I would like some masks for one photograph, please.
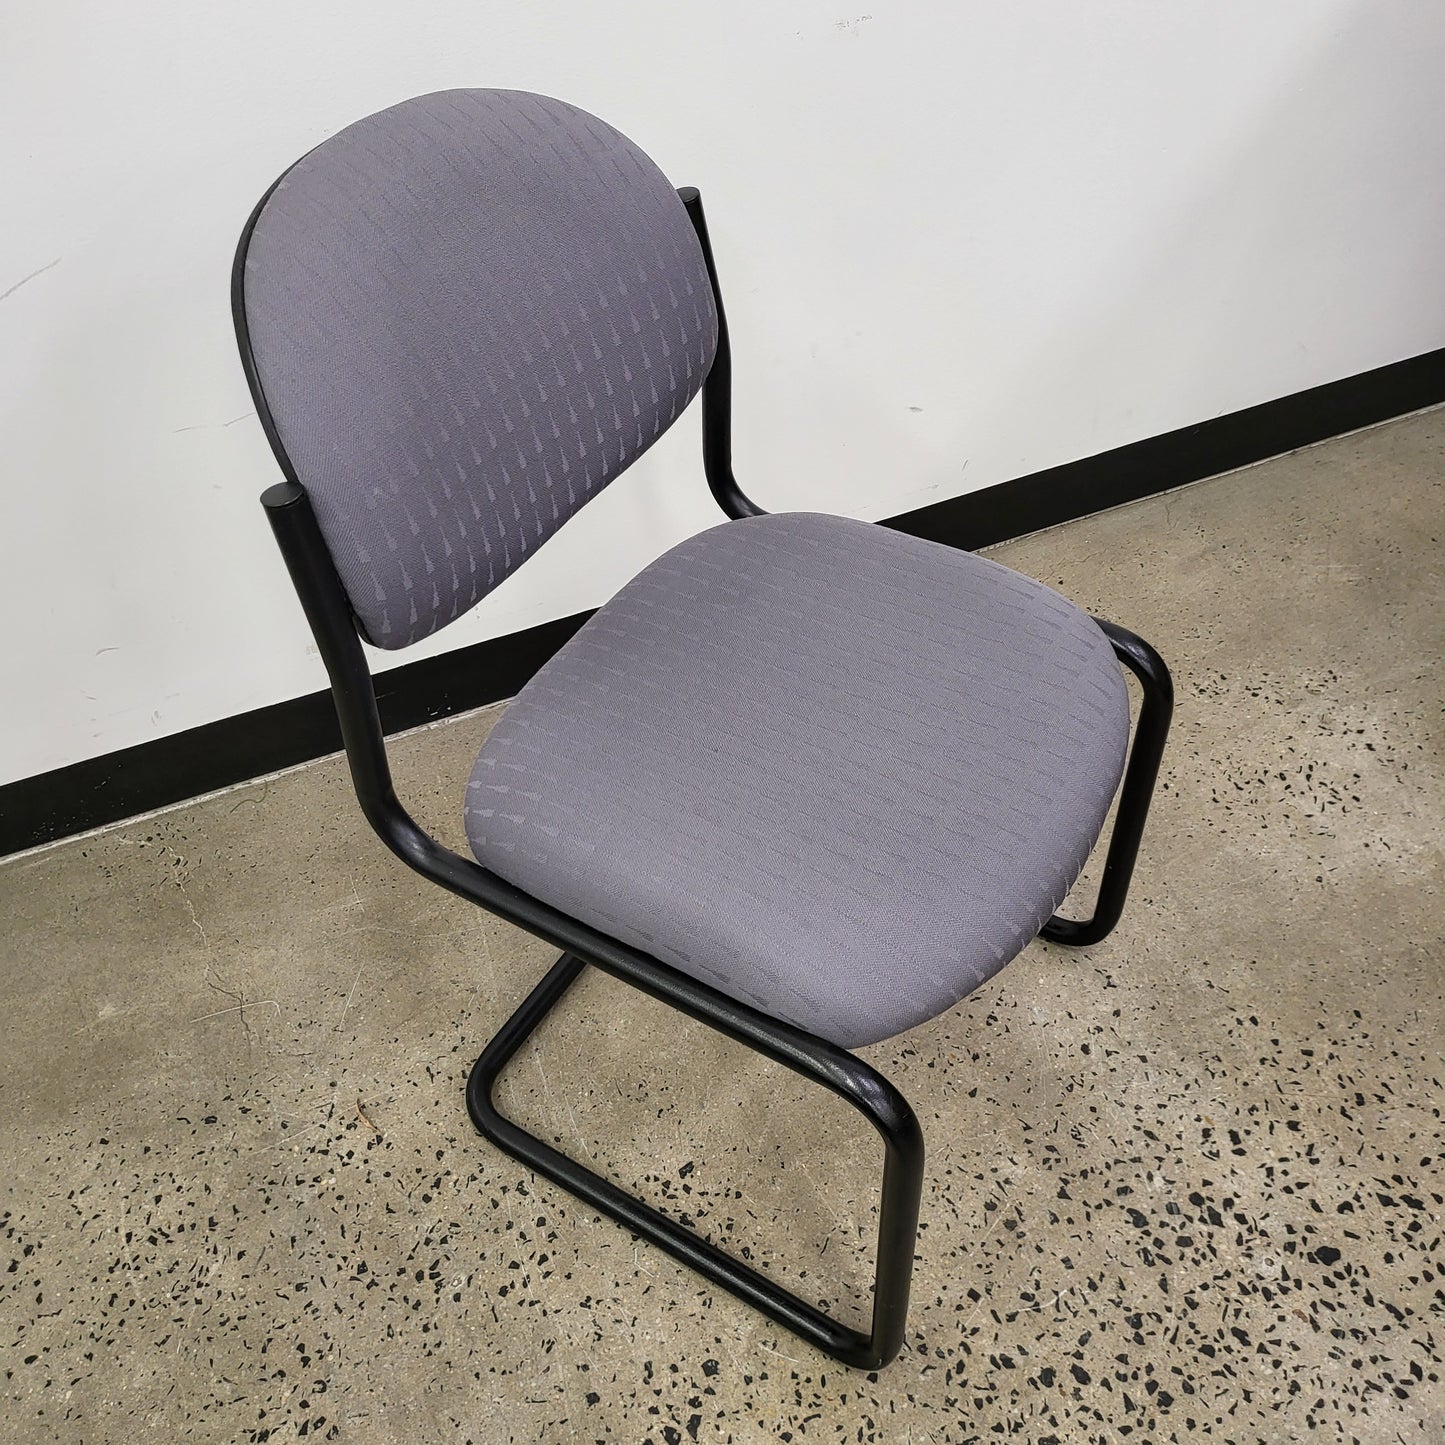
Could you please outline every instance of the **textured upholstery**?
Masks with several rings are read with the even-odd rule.
[[[1109,642],[1091,619],[1053,591],[986,559],[851,520],[791,513],[727,523],[675,547],[626,586],[528,684],[491,731],[467,787],[466,828],[477,858],[493,872],[587,923],[755,1006],[850,1048],[887,1037],[944,1011],[1000,968],[1034,936],[1070,888],[1098,834],[1122,770],[1128,727],[1127,691]]]
[[[347,127],[297,163],[274,189],[255,222],[243,272],[245,314],[257,370],[281,445],[310,498],[365,637],[391,649],[416,641],[464,613],[654,442],[698,390],[715,352],[717,316],[701,250],[679,198],[654,163],[617,131],[572,105],[521,92],[460,89],[413,99]]]

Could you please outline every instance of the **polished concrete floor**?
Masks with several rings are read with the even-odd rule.
[[[907,1345],[885,1372],[839,1367],[480,1142],[463,1112],[463,1078],[476,1051],[553,959],[549,949],[408,874],[365,832],[336,759],[1,865],[0,1318],[4,1441],[594,1441],[1081,1442],[1445,1441],[1442,1156],[1442,656],[1445,652],[1445,413],[1437,410],[1010,545],[997,555],[1153,639],[1176,669],[1176,727],[1129,910],[1113,937],[1083,953],[1039,943],[945,1017],[868,1053],[915,1102],[931,1154]],[[877,1147],[845,1108],[660,1007],[594,977],[503,1081],[503,1106],[803,1292],[856,1312],[868,1285]],[[489,711],[402,739],[396,747],[402,795],[455,843],[467,766],[492,717]]]

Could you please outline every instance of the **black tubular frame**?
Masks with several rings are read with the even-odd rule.
[[[859,1368],[877,1369],[895,1355],[903,1340],[922,1182],[924,1142],[915,1114],[900,1093],[869,1065],[835,1044],[771,1017],[573,919],[438,843],[418,826],[395,797],[370,675],[351,610],[304,489],[289,480],[268,488],[261,498],[331,680],[351,775],[364,815],[390,849],[422,875],[565,950],[562,958],[487,1046],[473,1070],[467,1090],[468,1108],[478,1129],[496,1145],[827,1352]],[[871,1328],[866,1335],[839,1322],[511,1122],[496,1110],[491,1093],[501,1070],[587,963],[625,981],[845,1098],[880,1132],[885,1152]]]
[[[1094,618],[1111,642],[1117,657],[1137,678],[1142,688],[1142,701],[1122,782],[1114,824],[1093,914],[1085,921],[1054,915],[1041,931],[1042,938],[1078,948],[1099,942],[1111,932],[1122,915],[1173,713],[1173,683],[1166,664],[1151,645],[1128,630],[1106,620]]]
[[[839,1046],[755,1009],[566,915],[436,841],[413,820],[396,796],[376,706],[374,686],[353,613],[304,487],[298,482],[272,417],[252,354],[244,304],[244,255],[268,191],[243,230],[233,272],[232,305],[240,352],[260,420],[287,479],[265,490],[261,500],[329,676],[353,783],[363,814],[384,843],[406,864],[439,885],[551,943],[563,955],[486,1046],[468,1077],[467,1105],[475,1125],[492,1143],[824,1351],[858,1369],[879,1369],[896,1355],[904,1338],[923,1177],[924,1141],[916,1116],[899,1091],[870,1065]],[[588,964],[633,986],[844,1098],[879,1132],[884,1151],[871,1321],[866,1333],[842,1323],[507,1119],[496,1109],[493,1094],[501,1072]],[[1095,942],[1112,928],[1122,909],[1168,727],[1172,696],[1167,669],[1152,648],[1120,627],[1100,622],[1120,656],[1144,685],[1145,701],[1130,755],[1096,912],[1085,924],[1055,917],[1043,931],[1058,942]],[[725,513],[734,519],[763,513],[738,487],[731,466],[730,351],[716,274],[699,194],[686,187],[678,192],[699,236],[718,307],[719,349],[702,391],[704,464],[708,485]]]
[[[705,477],[714,497],[725,514],[733,520],[764,514],[764,510],[742,492],[733,473],[731,450],[731,360],[729,336],[718,278],[700,194],[696,187],[682,187],[678,192],[699,240],[713,294],[717,317],[717,343],[714,359],[702,387],[702,446]]]

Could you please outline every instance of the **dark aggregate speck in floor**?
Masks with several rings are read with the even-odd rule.
[[[552,961],[549,949],[407,874],[366,834],[336,760],[1,865],[0,1312],[5,1440],[832,1442],[1433,1442],[1445,1441],[1442,1281],[1442,702],[1445,415],[1437,410],[1013,544],[998,555],[1150,637],[1173,663],[1180,697],[1176,728],[1130,908],[1114,936],[1083,954],[1039,943],[949,1015],[869,1052],[915,1102],[931,1153],[908,1343],[892,1367],[863,1375],[824,1358],[478,1141],[463,1112],[463,1078],[481,1044]],[[820,1302],[859,1313],[866,1299],[877,1149],[842,1105],[607,980],[588,979],[503,1081],[503,1107]],[[401,739],[396,751],[402,793],[454,844],[469,763],[493,712]]]

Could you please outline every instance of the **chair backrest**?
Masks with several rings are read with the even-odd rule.
[[[238,334],[260,415],[285,472],[306,488],[364,638],[385,649],[408,645],[461,616],[652,444],[701,387],[717,346],[717,313],[700,245],[677,193],[647,155],[607,124],[566,103],[516,90],[452,90],[410,100],[348,126],[293,165],[259,204],[240,241],[233,297]]]

